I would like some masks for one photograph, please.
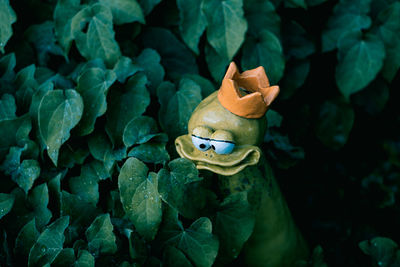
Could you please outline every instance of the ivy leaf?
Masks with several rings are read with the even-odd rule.
[[[276,84],[281,78],[283,74],[285,66],[285,60],[283,54],[282,47],[278,38],[272,33],[268,31],[262,31],[259,35],[259,43],[254,39],[249,37],[246,41],[243,47],[242,64],[242,69],[252,69],[257,67],[261,65],[264,67],[272,84]]]
[[[151,93],[154,94],[157,88],[164,78],[165,72],[163,67],[160,63],[161,58],[157,51],[152,49],[146,48],[141,53],[136,59],[136,63],[144,72],[149,81],[149,88]]]
[[[192,162],[183,158],[179,158],[168,163],[169,170],[164,168],[160,170],[158,174],[159,188],[159,192],[163,200],[171,206],[179,211],[179,213],[188,218],[194,218],[205,205],[205,193],[197,182],[203,180],[198,175],[198,171]]]
[[[198,44],[201,36],[205,30],[207,24],[207,20],[205,15],[202,9],[203,4],[203,0],[177,0],[177,6],[179,10],[180,21],[179,26],[182,38],[191,50],[195,52],[198,56],[199,53]]]
[[[5,53],[4,48],[7,42],[11,37],[13,32],[12,30],[12,26],[11,26],[17,19],[17,17],[9,2],[9,0],[0,0],[0,52]]]
[[[166,68],[167,72],[173,79],[178,78],[182,75],[188,73],[197,74],[198,70],[195,58],[191,52],[175,37],[173,33],[166,29],[160,28],[155,28],[151,27],[146,29],[143,34],[143,43],[145,47],[149,47],[154,49],[158,52],[161,57],[161,61],[162,65]]]
[[[172,246],[169,246],[164,250],[163,261],[166,267],[167,266],[186,267],[191,267],[193,266],[189,259],[188,259],[182,251]]]
[[[149,163],[159,164],[163,164],[167,162],[170,158],[168,153],[165,147],[165,143],[146,143],[144,144],[140,144],[140,145],[133,148],[131,150],[128,154],[128,156],[137,158],[144,162]]]
[[[47,21],[43,23],[29,27],[25,34],[29,42],[33,43],[36,49],[38,60],[39,65],[45,66],[50,59],[49,54],[63,56],[64,52],[61,47],[57,45],[54,32],[54,22],[50,21]]]
[[[399,35],[400,31],[400,2],[394,2],[386,8],[380,12],[376,20],[381,23],[378,30],[378,33],[385,44],[386,52],[387,56],[385,57],[384,64],[382,71],[382,74],[385,79],[390,82],[393,80],[397,72],[400,67],[400,54],[398,53],[400,46],[400,39]]]
[[[323,103],[320,109],[319,117],[317,122],[316,129],[316,136],[320,139],[322,143],[331,148],[337,150],[346,144],[349,135],[353,126],[355,114],[352,108],[349,104],[342,100],[330,100]]]
[[[79,12],[82,7],[80,4],[81,0],[61,0],[57,2],[54,11],[54,23],[55,35],[59,44],[60,44],[64,51],[65,55],[68,55],[73,39],[74,41],[74,34],[72,24],[72,20],[75,15]]]
[[[122,56],[115,65],[113,69],[113,70],[117,77],[117,80],[121,83],[125,83],[126,79],[134,74],[139,71],[142,70],[141,67],[136,64],[134,64],[130,58],[123,56]]]
[[[145,23],[143,12],[141,7],[136,0],[100,0],[99,2],[104,5],[110,7],[113,17],[114,23],[118,25],[122,24],[135,22],[137,21],[143,24]]]
[[[164,84],[157,89],[158,96],[161,106],[159,112],[159,118],[162,129],[173,139],[182,134],[187,133],[187,124],[194,109],[200,102],[202,98],[201,95],[201,87],[189,79],[183,78],[179,84],[179,90],[177,91],[171,86]]]
[[[53,163],[57,166],[58,154],[61,146],[70,136],[70,130],[78,124],[82,116],[83,110],[83,101],[81,96],[74,90],[54,90],[46,93],[42,99],[39,106],[39,114],[38,119],[40,135],[42,140],[47,147],[47,152]]]
[[[286,63],[285,72],[279,86],[282,88],[280,95],[280,98],[284,99],[288,99],[294,94],[296,90],[304,84],[307,78],[310,71],[310,64],[309,60],[291,60]]]
[[[109,70],[105,71],[99,68],[93,68],[84,72],[78,79],[78,84],[76,89],[82,97],[84,105],[84,108],[81,120],[80,121],[75,130],[80,136],[87,135],[91,133],[94,129],[94,125],[97,118],[103,115],[106,111],[107,107],[106,96],[109,88],[115,81],[117,77],[114,72]]]
[[[34,182],[40,175],[40,168],[39,164],[36,160],[28,159],[21,161],[21,155],[23,151],[27,149],[27,145],[23,148],[17,147],[11,147],[9,153],[6,158],[4,162],[0,165],[0,169],[7,175],[11,176],[13,181],[18,184],[19,187],[26,193],[31,189]]]
[[[51,264],[56,257],[61,252],[65,238],[64,236],[64,232],[67,227],[69,223],[69,217],[61,217],[49,226],[41,233],[36,242],[30,251],[29,255],[28,266],[35,266],[39,265],[42,266],[46,264]]]
[[[111,222],[109,214],[104,214],[97,217],[86,231],[85,234],[88,241],[88,246],[90,252],[97,256],[101,254],[112,254],[116,252],[117,246],[115,242],[116,238],[113,232],[113,226]]]
[[[367,255],[368,255],[372,258],[374,263],[378,266],[397,266],[400,262],[400,252],[397,244],[392,240],[388,238],[384,237],[376,237],[372,239],[360,242],[359,245],[360,249]]]
[[[117,161],[117,155],[116,155],[118,151],[113,151],[112,149],[112,145],[109,139],[105,134],[101,133],[97,133],[97,134],[91,136],[88,141],[89,150],[94,158],[102,162],[103,162],[105,168],[108,172],[111,171],[111,170],[114,165],[116,159]]]
[[[285,0],[285,7],[293,8],[297,8],[300,7],[304,9],[307,9],[306,0]]]
[[[4,216],[9,213],[13,206],[15,197],[11,194],[8,194],[0,193],[0,219]]]
[[[81,173],[81,175],[77,177],[71,177],[69,180],[69,185],[72,193],[78,196],[80,196],[83,201],[96,205],[99,199],[99,188],[98,184],[99,180],[96,176],[84,174]]]
[[[61,216],[70,216],[70,225],[66,231],[66,235],[67,243],[71,242],[83,234],[83,233],[96,217],[99,212],[93,204],[83,201],[83,199],[77,195],[71,194],[65,191],[61,191],[61,205],[60,210]]]
[[[165,246],[173,246],[182,251],[196,266],[207,267],[212,265],[218,253],[219,243],[217,237],[212,234],[212,225],[210,220],[206,217],[202,217],[193,222],[189,228],[185,229],[182,224],[178,219],[176,214],[173,221],[167,223],[160,234]]]
[[[124,146],[129,147],[136,144],[143,144],[151,140],[163,142],[168,142],[168,137],[163,133],[159,133],[156,121],[152,118],[147,116],[140,116],[140,117],[132,119],[126,126],[124,130],[123,137]]]
[[[288,34],[284,36],[283,41],[286,53],[286,59],[304,59],[312,55],[315,51],[315,45],[308,39],[307,33],[301,25],[294,21],[291,21],[287,24],[286,24],[283,30]]]
[[[269,1],[259,0],[246,0],[243,1],[246,19],[248,23],[248,33],[252,35],[253,37],[257,37],[262,30],[267,30],[275,34],[276,36],[280,36],[280,28],[281,20],[279,16],[276,11],[273,3]]]
[[[73,248],[64,248],[57,256],[54,260],[51,265],[56,267],[71,266],[75,263],[75,253]]]
[[[246,193],[234,193],[223,200],[216,214],[215,223],[216,231],[215,231],[220,241],[220,249],[219,254],[223,262],[229,262],[238,256],[244,244],[249,238],[253,231],[255,223],[255,215],[251,208],[250,204],[248,202]]]
[[[144,163],[135,158],[129,158],[122,167],[118,179],[118,184],[120,192],[121,201],[127,216],[131,220],[138,232],[148,240],[152,240],[157,232],[160,223],[162,218],[161,200],[157,190],[158,184],[156,173],[148,173],[148,169]]]
[[[145,75],[138,73],[129,79],[125,88],[125,92],[122,94],[116,91],[115,92],[111,92],[109,110],[107,113],[107,117],[106,130],[114,145],[118,145],[122,144],[123,132],[128,122],[133,119],[143,114],[150,102],[150,98],[149,93],[146,87],[147,79]]]
[[[88,60],[100,58],[105,62],[107,66],[111,67],[115,65],[121,55],[119,46],[114,37],[115,35],[113,28],[112,18],[112,14],[109,8],[100,4],[94,4],[83,9],[74,16],[72,20],[72,27],[77,48],[82,55],[84,57]],[[84,25],[87,25],[87,32],[83,31]]]
[[[247,28],[247,23],[244,17],[242,8],[243,4],[243,0],[228,0],[222,2],[218,0],[204,0],[203,5],[203,10],[207,17],[208,24],[207,31],[207,38],[211,46],[215,49],[217,53],[229,59],[232,59],[244,41]]]
[[[27,111],[31,103],[32,96],[36,91],[39,84],[38,83],[35,78],[36,69],[35,65],[29,65],[19,71],[15,79],[15,84],[18,88],[15,93],[17,102],[17,106],[24,111]]]
[[[0,121],[4,120],[15,119],[16,117],[16,112],[17,106],[16,108],[15,100],[13,96],[9,94],[4,94],[0,100]]]
[[[344,36],[349,33],[354,32],[360,32],[365,29],[369,28],[371,25],[371,19],[367,15],[359,14],[346,13],[342,14],[335,13],[330,18],[327,25],[327,29],[322,33],[322,51],[327,52],[333,50],[337,47],[338,41]]]
[[[144,14],[147,15],[152,11],[155,6],[161,2],[161,0],[139,0],[139,2],[142,7]]]
[[[187,74],[182,78],[186,78],[189,79],[193,81],[201,87],[202,94],[202,98],[205,98],[214,92],[215,92],[216,89],[213,83],[209,80],[199,75],[195,74]]]
[[[374,35],[369,35],[363,40],[361,40],[353,45],[347,52],[345,52],[343,57],[339,58],[339,62],[336,68],[336,74],[335,76],[337,85],[344,96],[348,99],[350,95],[363,89],[374,79],[383,66],[383,61],[385,57],[385,49],[382,41]]]
[[[78,258],[74,265],[74,267],[94,267],[95,265],[95,259],[93,255],[91,254],[86,250],[80,250],[78,256]]]
[[[15,242],[14,254],[21,256],[28,258],[30,250],[36,242],[40,234],[36,227],[35,219],[33,219],[26,224],[25,224],[19,232]]]
[[[215,81],[220,82],[222,78],[223,78],[227,68],[231,60],[228,57],[219,55],[216,50],[208,44],[206,44],[205,49],[205,57],[208,67],[209,70],[212,76]]]

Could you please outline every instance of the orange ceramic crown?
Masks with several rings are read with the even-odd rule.
[[[232,61],[225,75],[218,93],[218,99],[222,106],[234,114],[246,118],[261,118],[265,114],[273,100],[277,97],[279,90],[279,86],[270,86],[267,76],[263,67],[261,66],[257,68],[240,73],[239,72],[235,63]],[[249,94],[242,95],[240,88],[250,92]]]

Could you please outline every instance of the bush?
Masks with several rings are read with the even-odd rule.
[[[262,147],[275,172],[295,219],[311,246],[316,248],[309,264],[324,267],[323,250],[329,266],[398,266],[399,209],[396,205],[400,180],[400,124],[398,102],[400,55],[400,2],[396,0],[225,0],[22,0],[18,1],[0,0],[0,218],[0,265],[19,266],[69,266],[108,266],[155,265],[210,266],[215,262],[241,264],[240,250],[252,230],[254,219],[245,197],[237,195],[222,199],[215,185],[215,178],[206,173],[199,173],[190,161],[178,158],[173,145],[175,137],[187,132],[187,122],[192,111],[202,99],[217,89],[229,63],[233,60],[244,70],[264,65],[272,84],[279,84],[282,92],[267,115],[270,124]]]

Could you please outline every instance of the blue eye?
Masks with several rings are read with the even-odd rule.
[[[210,149],[211,146],[208,138],[204,138],[192,135],[192,142],[195,147],[199,150],[201,151],[205,151],[209,149]]]
[[[210,142],[210,144],[213,150],[218,154],[230,154],[233,150],[235,146],[235,143],[227,141],[219,140],[215,140],[211,139]]]

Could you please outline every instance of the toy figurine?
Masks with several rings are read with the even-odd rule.
[[[220,89],[203,100],[194,111],[189,121],[188,128],[188,134],[178,137],[175,142],[176,148],[179,155],[193,161],[199,170],[207,170],[218,174],[219,183],[223,192],[231,193],[245,191],[253,195],[248,197],[256,207],[256,221],[254,230],[252,235],[243,248],[243,255],[247,266],[294,266],[296,261],[307,259],[308,255],[307,245],[295,224],[270,168],[257,145],[262,142],[266,128],[266,119],[265,115],[270,105],[279,93],[279,87],[270,85],[263,66],[240,73],[233,61],[229,67],[223,80]]]

